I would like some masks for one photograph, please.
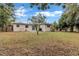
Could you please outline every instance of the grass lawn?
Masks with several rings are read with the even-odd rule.
[[[62,55],[60,56],[65,55],[71,55],[69,56],[74,55],[79,55],[79,33],[75,33],[63,32],[40,32],[39,36],[38,34],[37,36],[36,33],[28,32],[0,32],[0,55],[17,55],[15,56],[20,55],[20,56],[24,55],[22,56],[27,55],[25,56],[30,55],[28,56],[33,55],[39,56],[38,55],[42,56],[43,55],[47,56],[48,55],[52,56],[52,55],[56,56],[57,55]]]

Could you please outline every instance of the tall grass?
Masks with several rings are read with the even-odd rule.
[[[79,55],[79,45],[78,47],[79,43],[79,33],[73,33],[59,32],[40,32],[38,36],[37,34],[33,32],[34,33],[30,32],[1,32],[0,35],[0,55],[23,55],[27,56],[30,55],[28,56],[33,55],[39,56],[37,55],[42,56],[49,56],[47,55],[51,56],[55,55],[53,56],[59,55],[63,56],[64,55]]]

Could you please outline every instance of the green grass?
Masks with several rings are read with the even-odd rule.
[[[44,55],[51,55],[49,56],[54,55],[79,55],[79,33],[75,33],[65,32],[40,32],[39,36],[38,34],[37,36],[36,33],[28,32],[0,32],[0,55],[41,55],[39,56]]]

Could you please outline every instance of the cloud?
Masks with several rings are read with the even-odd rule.
[[[63,12],[64,11],[54,11],[54,13],[53,11],[54,15],[56,15],[61,16]]]
[[[33,10],[31,9],[26,9],[24,8],[26,7],[22,6],[20,7],[16,10],[15,11],[15,15],[18,16],[24,16],[22,17],[27,16],[26,13],[27,12]]]
[[[53,12],[45,11],[43,12],[37,12],[36,11],[35,16],[39,14],[39,13],[43,15],[48,16],[48,17],[51,16],[55,17],[56,16],[61,16],[63,12],[61,11],[55,11]]]
[[[15,15],[18,16],[26,16],[25,13],[26,11],[24,7],[22,6],[16,10],[15,11]]]
[[[55,15],[51,14],[51,12],[37,12],[36,11],[35,16],[39,14],[39,13],[44,15],[47,16],[53,16]]]

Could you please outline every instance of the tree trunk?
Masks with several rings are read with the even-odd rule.
[[[77,31],[78,33],[79,31],[79,27],[76,27]]]
[[[65,32],[67,32],[67,26],[65,29]]]
[[[39,34],[39,25],[37,25],[37,30],[36,28],[37,34],[38,36]]]
[[[6,31],[6,25],[4,23],[4,27],[3,28],[5,33]]]
[[[79,33],[79,29],[78,27],[78,31]]]
[[[37,34],[38,36],[39,32],[37,29]]]
[[[73,32],[73,27],[75,26],[71,26],[70,28],[70,32]]]
[[[8,26],[6,26],[5,30],[7,33],[8,29]]]
[[[4,26],[3,24],[1,31],[4,32]]]
[[[6,31],[6,27],[5,23],[2,27],[2,32],[5,32]]]
[[[3,33],[3,27],[2,25],[1,30]]]

